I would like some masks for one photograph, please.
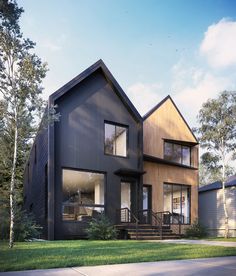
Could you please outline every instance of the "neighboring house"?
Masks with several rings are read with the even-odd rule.
[[[25,208],[34,214],[38,223],[43,227],[43,236],[48,239],[64,239],[81,237],[85,236],[85,230],[90,220],[103,211],[115,225],[130,225],[134,222],[141,224],[146,223],[152,225],[154,219],[160,224],[189,225],[197,218],[198,190],[198,143],[191,130],[170,97],[166,97],[162,102],[142,118],[107,68],[104,63],[100,60],[61,88],[49,97],[48,105],[58,105],[57,111],[61,114],[60,120],[47,128],[39,131],[35,139],[26,168],[24,178],[24,196]]]
[[[199,220],[203,225],[207,227],[210,235],[215,236],[224,236],[225,227],[224,222],[225,217],[223,203],[223,191],[221,182],[214,182],[214,183],[200,187],[199,190]],[[232,176],[227,180],[225,184],[226,188],[226,201],[229,219],[229,233],[231,237],[236,237],[236,176]]]

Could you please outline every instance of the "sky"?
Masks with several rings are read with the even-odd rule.
[[[232,0],[133,0],[18,0],[18,5],[25,8],[20,23],[24,36],[36,42],[35,52],[44,61],[48,63],[49,71],[43,83],[45,89],[43,95],[45,99],[59,88],[98,60],[102,59],[142,116],[166,96],[170,95],[191,127],[197,126],[196,117],[201,106],[207,99],[216,97],[223,90],[236,90],[236,1]]]

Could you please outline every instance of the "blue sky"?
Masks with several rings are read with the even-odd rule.
[[[236,90],[236,0],[207,0],[201,1],[185,0],[148,0],[144,1],[118,0],[46,0],[18,0],[18,4],[23,7],[25,11],[20,21],[23,33],[37,43],[36,52],[43,60],[48,62],[49,71],[44,82],[44,97],[46,97],[96,61],[101,58],[106,64],[116,79],[142,115],[168,94],[170,94],[191,126],[196,125],[196,116],[201,104],[209,98],[216,97],[219,92],[226,89]]]

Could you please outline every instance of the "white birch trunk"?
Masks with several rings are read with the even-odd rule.
[[[228,217],[228,213],[226,199],[225,181],[225,163],[223,159],[222,174],[222,182],[223,198],[223,203],[225,219],[224,222],[225,228],[224,237],[227,238],[229,237],[229,230]]]
[[[18,131],[17,116],[15,111],[15,126],[14,145],[14,152],[13,159],[12,170],[10,186],[10,224],[9,243],[9,248],[12,248],[14,244],[14,231],[15,213],[15,180],[16,168],[17,156],[18,138]]]

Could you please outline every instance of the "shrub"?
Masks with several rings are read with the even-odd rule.
[[[29,214],[25,211],[20,210],[22,209],[18,209],[15,214],[14,235],[14,240],[17,241],[23,241],[27,239],[40,237],[39,236],[40,232],[39,233],[38,226],[35,222],[32,214]],[[0,239],[9,239],[9,231],[10,217],[9,213],[6,209],[5,212],[1,211],[1,230],[1,235]]]
[[[207,235],[207,231],[206,227],[202,225],[196,220],[186,231],[185,234],[186,237],[191,238],[199,238],[206,237]]]
[[[108,218],[103,214],[101,214],[96,218],[92,219],[92,220],[89,224],[89,226],[87,230],[88,237],[89,239],[98,240],[108,240],[115,239],[117,236],[117,232],[115,228],[110,222]]]

